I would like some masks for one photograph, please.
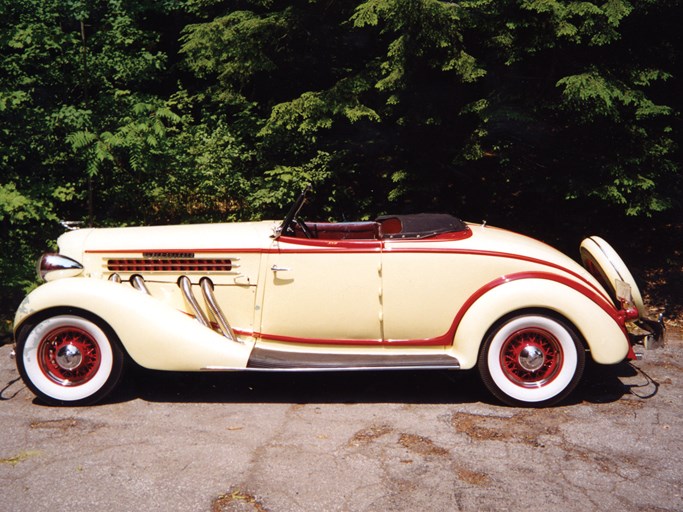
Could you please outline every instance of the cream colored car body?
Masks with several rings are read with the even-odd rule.
[[[338,223],[306,223],[297,218],[306,198],[305,190],[282,222],[87,229],[65,233],[58,241],[60,253],[44,255],[38,266],[47,282],[26,296],[15,316],[17,367],[24,381],[41,400],[58,405],[85,405],[100,400],[115,387],[127,356],[145,368],[172,371],[426,369],[478,369],[488,390],[510,405],[550,405],[564,399],[578,383],[588,354],[599,364],[614,364],[634,355],[627,325],[636,320],[657,335],[664,333],[660,323],[644,319],[644,303],[630,273],[614,250],[598,236],[585,239],[580,248],[585,268],[546,244],[508,231],[466,223],[447,215],[383,216],[372,222]]]
[[[50,281],[30,294],[19,308],[14,325],[19,326],[31,315],[53,308],[75,308],[95,313],[113,328],[130,356],[143,367],[166,370],[245,369],[253,346],[275,351],[335,354],[448,354],[457,359],[460,369],[474,368],[481,343],[492,324],[509,313],[526,309],[546,309],[561,314],[577,328],[597,362],[607,364],[623,361],[630,348],[615,305],[597,281],[582,267],[554,249],[535,240],[495,228],[468,224],[468,236],[415,240],[314,240],[272,235],[278,223],[269,221],[253,223],[77,230],[59,239],[60,253],[84,264],[80,276]],[[181,275],[188,275],[198,295],[199,278],[207,276],[214,282],[215,295],[241,343],[233,342],[192,320],[195,315],[176,285]],[[154,270],[153,265],[135,264],[156,259],[195,262],[230,262],[230,268],[202,270]],[[141,293],[127,284],[132,275],[142,275],[151,295]],[[107,280],[116,272],[124,283]]]

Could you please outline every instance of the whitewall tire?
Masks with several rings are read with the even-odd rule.
[[[554,404],[564,399],[577,385],[582,375],[585,363],[585,350],[574,329],[561,320],[542,314],[523,314],[505,320],[494,327],[484,341],[478,363],[479,371],[485,385],[493,395],[508,405],[540,407]]]
[[[66,314],[49,317],[22,329],[17,340],[17,366],[22,379],[41,401],[51,405],[88,405],[99,401],[111,391],[119,380],[123,367],[123,352],[113,334],[109,329],[81,316]]]

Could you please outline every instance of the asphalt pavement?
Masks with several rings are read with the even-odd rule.
[[[11,346],[0,347],[0,512],[172,511],[243,512],[374,511],[520,511],[524,510],[565,511],[683,511],[683,340],[680,331],[670,330],[668,343],[633,364],[591,368],[582,385],[563,406],[537,410],[500,406],[484,391],[475,374],[440,371],[303,374],[174,374],[133,370],[111,399],[102,405],[82,408],[54,408],[41,405],[22,383],[10,356]]]

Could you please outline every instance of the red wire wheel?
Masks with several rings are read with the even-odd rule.
[[[543,386],[549,383],[555,378],[562,367],[563,359],[562,347],[558,339],[549,332],[541,329],[533,329],[529,328],[517,332],[510,336],[503,344],[500,356],[500,363],[507,378],[515,384],[525,387],[536,387]]]
[[[48,334],[41,340],[38,350],[38,364],[45,375],[56,383],[65,386],[81,385],[89,381],[97,372],[100,366],[101,354],[96,340],[87,332],[81,328],[67,326],[56,329]]]
[[[551,315],[538,312],[508,317],[494,325],[483,342],[478,359],[478,367],[483,382],[493,395],[506,404],[515,406],[540,407],[556,404],[568,396],[578,383],[582,375],[585,364],[585,349],[573,326],[562,319]]]
[[[71,314],[59,314],[33,322],[28,321],[20,328],[17,338],[17,368],[24,382],[41,401],[50,405],[89,405],[100,401],[115,387],[122,373],[124,361],[124,353],[115,334],[104,322],[88,317]]]

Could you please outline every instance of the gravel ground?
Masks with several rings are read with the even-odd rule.
[[[170,374],[134,370],[109,402],[86,408],[51,408],[39,404],[21,382],[10,355],[11,346],[0,347],[0,478],[3,488],[0,511],[206,511],[239,512],[472,510],[683,511],[683,338],[680,330],[670,330],[668,343],[633,364],[591,368],[581,387],[564,406],[539,410],[501,407],[484,392],[475,374],[440,372],[388,372],[315,374]]]

